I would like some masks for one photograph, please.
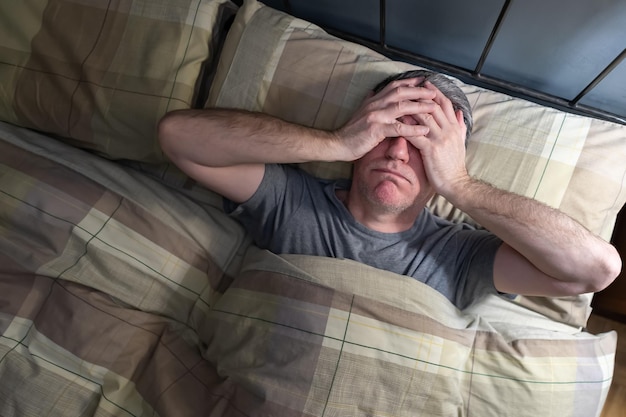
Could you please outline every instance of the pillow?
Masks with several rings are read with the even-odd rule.
[[[472,105],[475,119],[474,130],[468,144],[467,163],[471,174],[500,188],[538,199],[565,212],[605,239],[610,239],[617,213],[626,201],[626,126],[567,113],[453,80],[463,89]],[[387,75],[418,67],[406,63],[393,61],[363,46],[333,37],[313,24],[267,7],[254,0],[247,0],[239,11],[227,37],[206,106],[227,107],[261,111],[298,123],[323,129],[337,128],[347,120],[369,91]],[[517,297],[516,301],[561,321],[583,326],[590,312],[590,295],[558,299]],[[321,177],[350,176],[350,163],[315,163],[303,165],[305,169]],[[434,213],[454,221],[471,221],[468,216],[437,195],[428,205]]]
[[[215,50],[222,24],[236,9],[228,0],[174,0],[166,3],[137,0],[123,2],[59,0],[26,0],[0,4],[0,120],[57,135],[78,146],[96,151],[110,158],[121,158],[156,162],[164,159],[156,139],[157,122],[166,111],[192,107],[197,82],[203,66],[212,66],[216,56]]]

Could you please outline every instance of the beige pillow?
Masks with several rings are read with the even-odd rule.
[[[203,65],[210,67],[215,60],[216,37],[225,18],[236,10],[228,0],[172,0],[165,4],[143,0],[119,2],[83,2],[72,0],[31,0],[16,2],[1,2],[0,8],[0,120],[59,136],[78,146],[94,150],[108,157],[150,161],[164,160],[156,138],[157,121],[169,110],[191,107],[197,83]]]
[[[463,89],[472,105],[475,119],[474,131],[468,144],[467,164],[471,174],[501,188],[534,198],[561,209],[604,238],[609,240],[617,213],[626,200],[626,126],[611,123],[571,114],[456,81]],[[362,46],[335,38],[313,24],[267,7],[254,0],[248,0],[239,12],[226,40],[206,106],[231,107],[262,111],[295,122],[324,129],[338,128],[346,121],[370,89],[387,75],[416,67],[405,63],[392,61]],[[518,297],[518,302],[561,321],[579,325],[585,324],[589,311],[590,295],[560,299]],[[351,165],[342,163],[306,164],[306,169],[321,177],[349,176]],[[441,216],[457,221],[469,221],[468,217],[439,196],[429,203],[432,211]]]

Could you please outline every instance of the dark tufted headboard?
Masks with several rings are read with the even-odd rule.
[[[562,109],[626,124],[626,3],[622,0],[486,0],[478,2],[459,0],[445,0],[437,2],[420,0],[266,0],[266,4],[317,24],[337,36],[363,44],[394,59],[402,60],[448,73],[465,81]]]

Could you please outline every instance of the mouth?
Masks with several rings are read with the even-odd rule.
[[[410,183],[411,182],[406,176],[399,172],[392,169],[386,168],[375,168],[377,169],[373,169],[373,171],[379,173],[393,176],[401,179]]]

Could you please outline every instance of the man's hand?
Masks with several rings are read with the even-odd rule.
[[[467,129],[463,119],[463,113],[459,110],[455,111],[450,100],[435,87],[427,81],[425,88],[434,93],[432,111],[420,113],[413,116],[420,125],[428,128],[428,133],[421,136],[410,136],[406,138],[420,151],[428,178],[436,192],[446,197],[454,194],[459,187],[463,187],[465,182],[470,179],[465,164],[466,151],[465,146],[465,141]]]
[[[405,116],[411,116],[417,114],[429,114],[435,111],[438,106],[437,101],[437,90],[433,88],[427,88],[418,86],[423,82],[423,78],[412,78],[391,82],[375,95],[370,95],[344,126],[335,131],[343,150],[339,160],[355,160],[363,156],[387,137],[422,137],[428,134],[430,126],[405,124],[397,120]]]
[[[499,291],[518,294],[550,296],[561,296],[598,291],[610,284],[621,271],[621,259],[613,246],[591,233],[578,223],[561,212],[535,200],[500,190],[469,176],[465,162],[465,146],[466,128],[460,111],[455,112],[449,100],[433,86],[426,83],[426,88],[437,92],[433,100],[436,105],[432,111],[414,115],[416,121],[429,129],[427,135],[406,138],[420,151],[429,181],[435,190],[505,242],[496,255],[494,266],[494,283]]]

